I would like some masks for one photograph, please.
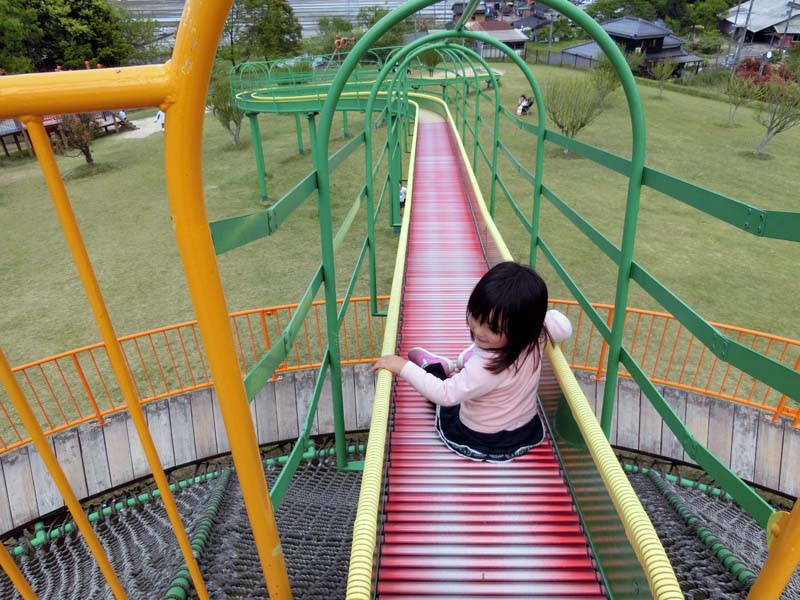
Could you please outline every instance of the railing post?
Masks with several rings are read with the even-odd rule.
[[[74,366],[83,386],[85,392],[92,406],[95,415],[98,421],[98,425],[103,425],[105,422],[91,390],[89,386],[81,366],[75,354],[71,354],[71,358]]]
[[[264,159],[262,143],[258,118],[258,113],[247,113],[249,121],[255,159],[262,204],[268,201],[267,187],[266,182],[267,176]]]
[[[785,393],[781,398],[776,408],[773,416],[771,420],[774,423],[778,421],[782,413],[783,413],[788,396]],[[794,368],[796,371],[800,371],[800,356],[799,356],[796,363]]]
[[[602,370],[602,366],[605,360],[608,347],[608,343],[605,338],[605,337],[601,335],[603,340],[601,348],[601,352],[597,367],[595,371],[595,380],[601,380],[602,378],[601,374]],[[611,307],[606,322],[610,329],[613,321],[614,307]]]
[[[303,137],[302,130],[301,122],[299,112],[294,114],[295,119],[296,133],[297,139],[298,151],[300,155],[304,155]]]

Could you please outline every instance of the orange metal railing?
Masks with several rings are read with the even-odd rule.
[[[752,406],[772,414],[776,422],[781,416],[791,419],[794,427],[800,426],[800,408],[776,391],[716,358],[669,314],[637,309],[627,309],[625,345],[655,383],[675,387]],[[34,412],[48,435],[94,419],[102,423],[109,414],[125,409],[102,342],[16,367],[13,371],[34,406]],[[119,338],[124,354],[143,403],[213,386],[195,322],[190,321]],[[231,316],[240,371],[244,376],[271,346],[271,340],[279,338],[297,305],[285,305],[235,312]],[[564,353],[573,368],[604,376],[607,345],[575,301],[552,300],[552,305],[568,315],[574,327],[573,337],[565,343]],[[383,332],[383,320],[371,316],[367,297],[353,299],[341,337],[343,364],[370,363],[379,354]],[[291,353],[276,373],[319,367],[326,342],[322,301],[316,302]],[[722,333],[789,366],[800,369],[800,341],[712,322]],[[10,413],[7,401],[0,395],[0,454],[28,442],[15,414]],[[614,306],[596,303],[595,307],[610,323]],[[380,297],[381,307],[389,297]]]
[[[26,393],[47,436],[93,419],[102,424],[108,416],[125,408],[103,344],[98,343],[15,367],[13,371],[21,387]],[[120,341],[126,362],[143,403],[213,386],[195,320],[122,337]],[[230,315],[241,373],[245,375],[271,346],[271,340],[278,339],[297,305],[281,305],[236,312]],[[383,319],[372,317],[369,308],[369,298],[354,298],[347,313],[341,335],[342,364],[370,362],[379,353],[383,334]],[[320,366],[326,343],[324,301],[314,303],[291,353],[276,372],[280,373]],[[30,441],[16,416],[9,411],[7,399],[0,393],[0,454]],[[383,307],[389,297],[379,297],[379,307]]]

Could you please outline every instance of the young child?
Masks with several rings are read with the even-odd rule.
[[[383,356],[372,369],[384,368],[403,378],[422,395],[436,405],[435,427],[446,446],[458,454],[474,460],[504,462],[524,454],[544,439],[544,428],[538,412],[536,399],[544,344],[549,339],[556,343],[568,338],[572,332],[570,321],[558,311],[547,310],[548,294],[545,283],[533,269],[513,262],[503,262],[490,269],[479,281],[472,292],[467,305],[467,323],[474,343],[454,361],[419,348],[411,348],[408,361],[398,356]]]

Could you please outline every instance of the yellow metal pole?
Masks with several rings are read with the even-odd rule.
[[[73,518],[115,597],[119,599],[127,598],[124,590],[75,494],[70,485],[59,463],[13,374],[2,349],[0,349],[0,378],[20,418],[64,500]],[[2,544],[0,544],[6,557],[16,566]]]
[[[208,2],[189,0],[185,5],[171,62],[175,85],[174,102],[163,104],[166,110],[165,153],[167,187],[176,238],[204,347],[215,386],[221,412],[230,442],[232,455],[270,598],[280,600],[291,598],[291,591],[249,407],[238,362],[225,299],[204,203],[202,176],[202,134],[209,75],[214,61],[216,46],[232,0]]]
[[[3,544],[0,542],[0,565],[14,585],[24,600],[38,600],[36,595]]]
[[[187,535],[182,523],[166,476],[162,468],[140,404],[138,393],[127,366],[78,226],[47,135],[39,117],[24,116],[20,119],[26,124],[65,236],[98,326],[114,373],[139,437],[162,499],[166,511],[199,597],[206,600],[208,594]]]
[[[169,64],[141,66],[16,75],[0,77],[0,118],[15,118],[23,111],[29,115],[64,114],[130,107],[157,106],[169,95]]]
[[[750,591],[747,600],[762,600],[779,598],[796,569],[800,563],[800,499],[795,503],[791,513],[780,512],[774,523],[771,519],[768,527],[769,553],[756,581]]]

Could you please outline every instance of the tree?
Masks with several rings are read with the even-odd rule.
[[[34,62],[28,51],[30,47],[38,45],[42,36],[42,32],[36,21],[36,13],[32,8],[24,6],[20,0],[0,0],[0,68],[7,74],[30,72],[34,67]]]
[[[236,105],[231,93],[229,79],[224,73],[217,73],[212,78],[210,88],[209,101],[214,115],[228,133],[231,139],[233,145],[238,145],[240,140],[240,132],[241,126],[244,116],[244,112]]]
[[[91,150],[91,144],[100,133],[100,128],[96,121],[94,114],[88,113],[63,115],[61,124],[67,147],[78,151],[83,155],[89,168],[93,169],[95,165]]]
[[[245,39],[248,28],[249,15],[247,9],[247,0],[234,0],[223,27],[223,32],[218,51],[221,57],[225,60],[229,60],[234,67],[240,59],[247,60]]]
[[[358,11],[356,22],[366,30],[372,28],[379,20],[389,13],[389,11],[375,6],[363,7]],[[381,48],[400,46],[404,45],[404,35],[407,28],[403,25],[395,25],[379,39],[374,45],[374,47]]]
[[[602,112],[604,98],[598,91],[593,79],[575,74],[570,76],[557,78],[548,84],[544,91],[545,107],[548,115],[564,136],[574,138],[578,132],[591,123]]]
[[[247,34],[249,45],[254,54],[262,56],[267,60],[295,55],[300,52],[301,27],[290,6],[288,0],[251,0],[249,9],[253,20],[253,24]]]
[[[766,128],[766,133],[754,151],[755,155],[760,155],[767,143],[780,133],[800,124],[800,84],[773,80],[766,83],[763,87],[763,102],[755,116],[757,121]]]
[[[129,64],[132,60],[137,61],[144,55],[152,53],[155,40],[155,24],[141,25],[126,11],[110,4],[105,0],[49,0],[35,3],[38,25],[43,33],[41,42],[29,51],[34,55],[35,68],[39,70],[53,70],[58,64],[66,69],[84,68],[84,60],[93,65],[115,66]]]
[[[594,80],[598,95],[601,103],[620,86],[620,81],[616,71],[613,65],[606,55],[602,54],[592,72],[592,76]],[[644,61],[644,55],[639,52],[626,53],[623,44],[617,44],[618,48],[624,55],[629,68],[634,73],[640,69]]]
[[[751,79],[745,77],[733,76],[728,82],[725,91],[729,101],[729,126],[733,125],[735,121],[735,115],[739,107],[745,103],[746,101],[755,97],[757,88]]]
[[[730,4],[725,0],[702,0],[693,4],[687,5],[687,15],[689,22],[692,26],[699,26],[705,30],[710,31],[716,31],[718,21],[720,21],[720,15],[730,8]]]
[[[433,77],[435,68],[441,60],[441,58],[437,50],[431,49],[425,51],[418,56],[421,63],[428,68],[429,73],[431,77]]]
[[[664,61],[660,61],[652,65],[651,69],[651,73],[659,83],[659,97],[663,97],[663,88],[664,82],[671,78],[675,71],[675,65],[676,64]]]

